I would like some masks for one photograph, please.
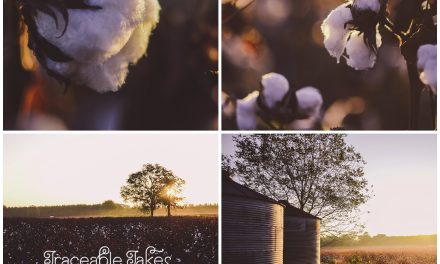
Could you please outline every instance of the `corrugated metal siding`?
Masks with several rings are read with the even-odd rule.
[[[304,218],[293,217],[285,216],[284,247],[284,264],[320,264],[320,220]]]
[[[247,199],[242,197],[230,196],[222,196],[222,262],[229,264],[283,264],[283,235],[284,209],[282,205],[266,201]]]

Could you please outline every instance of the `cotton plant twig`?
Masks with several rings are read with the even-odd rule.
[[[420,10],[426,14],[421,13],[420,16],[422,17],[421,21],[417,21],[417,17],[414,17],[408,28],[407,32],[403,32],[397,29],[387,15],[384,20],[384,28],[393,34],[399,40],[401,52],[405,59],[407,64],[407,68],[410,85],[410,100],[409,129],[414,130],[418,129],[419,124],[420,104],[421,94],[425,86],[421,81],[419,77],[419,73],[417,67],[417,53],[416,49],[422,44],[423,40],[419,35],[427,34],[424,23],[429,20],[425,17],[429,11]],[[430,97],[431,121],[434,130],[436,127],[436,112],[435,97],[431,90],[429,93]]]
[[[399,30],[397,30],[393,22],[387,17],[386,17],[384,21],[384,28],[388,30],[388,31],[392,33],[398,38],[401,43],[407,40],[408,36],[403,32],[402,32]]]

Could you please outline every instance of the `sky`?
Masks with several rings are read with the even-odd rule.
[[[124,203],[119,193],[120,189],[130,174],[140,170],[145,163],[159,163],[186,181],[182,196],[186,197],[185,202],[196,204],[218,202],[218,136],[214,134],[167,134],[163,135],[143,134],[121,134],[95,135],[85,134],[67,135],[22,134],[16,135],[6,134],[4,138],[4,205],[11,206],[82,204],[97,204],[109,199],[119,203]]]
[[[373,187],[373,196],[361,209],[361,222],[365,223],[367,232],[371,235],[381,234],[392,235],[408,235],[431,234],[437,233],[436,228],[436,188],[437,184],[436,179],[437,172],[436,167],[436,136],[425,134],[370,134],[366,135],[360,134],[351,134],[346,137],[346,142],[354,147],[363,157],[366,162],[365,169],[365,177]],[[222,153],[230,154],[234,152],[235,145],[232,141],[232,135],[222,135]]]

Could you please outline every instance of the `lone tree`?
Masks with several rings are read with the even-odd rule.
[[[176,207],[180,201],[181,201],[185,198],[179,196],[179,195],[182,191],[183,185],[186,183],[183,179],[176,177],[167,182],[167,186],[164,190],[162,195],[161,196],[161,204],[163,204],[167,209],[167,215],[171,217],[171,207]]]
[[[358,231],[363,227],[358,223],[359,211],[359,206],[365,203],[370,197],[370,192],[367,181],[364,176],[363,166],[365,162],[359,153],[345,142],[345,135],[282,135],[241,135],[233,138],[236,144],[235,155],[222,157],[222,172],[252,189],[276,200],[287,200],[293,205],[304,211],[322,219],[321,230],[323,236],[335,236],[350,232]]]
[[[185,182],[184,180],[178,177],[171,171],[158,164],[144,164],[141,171],[130,174],[125,185],[121,187],[121,195],[125,202],[131,202],[141,209],[142,212],[150,212],[150,216],[154,216],[154,212],[160,205],[164,205],[168,207],[168,214],[170,217],[170,207],[175,205],[177,202],[182,200],[183,198],[177,196],[181,191],[182,187]]]

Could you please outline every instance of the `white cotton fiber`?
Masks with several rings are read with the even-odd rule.
[[[60,37],[63,25],[57,29],[54,19],[42,13],[37,16],[37,24],[39,33],[45,38],[75,60],[67,63],[57,63],[49,60],[48,66],[50,69],[80,85],[85,85],[99,92],[116,91],[123,84],[128,73],[128,66],[135,63],[145,54],[148,44],[149,37],[159,18],[160,7],[157,0],[89,0],[86,4],[102,7],[98,10],[69,10],[69,22],[65,34]]]
[[[268,73],[263,76],[261,82],[263,88],[262,92],[264,96],[266,104],[268,108],[273,108],[278,102],[282,101],[285,96],[289,90],[289,83],[287,79],[283,75],[276,73]]]
[[[354,7],[359,10],[370,10],[376,13],[378,13],[380,10],[381,4],[379,0],[355,0],[354,3]]]
[[[222,91],[221,101],[222,103],[222,117],[230,118],[233,117],[236,111],[235,103],[234,102],[229,95]]]
[[[301,113],[305,114],[310,117],[311,116],[315,116],[316,118],[319,114],[323,103],[323,99],[321,94],[318,89],[317,89],[313,87],[305,87],[296,91],[296,94],[298,102],[298,109],[299,113]]]
[[[259,95],[259,91],[254,91],[246,96],[244,99],[237,100],[236,112],[236,119],[239,130],[252,130],[256,129],[257,125],[257,99]]]
[[[348,28],[344,27],[345,23],[353,19],[350,9],[346,7],[348,4],[342,4],[332,11],[323,22],[321,26],[322,31],[324,36],[324,43],[325,47],[328,51],[331,56],[336,58],[338,63],[339,63],[341,55],[343,54],[344,50],[347,40],[349,32]]]
[[[420,78],[423,83],[431,88],[431,89],[436,95],[437,81],[437,45],[426,44],[419,47],[417,55],[418,60],[417,63],[418,68],[420,71]]]
[[[364,35],[359,33],[359,31],[353,31],[350,36],[350,38],[346,46],[346,50],[347,56],[346,60],[348,65],[356,70],[364,70],[372,68],[375,64],[376,60],[376,54],[365,44],[364,39]],[[376,43],[378,48],[382,45],[381,36],[377,30],[376,37]]]

